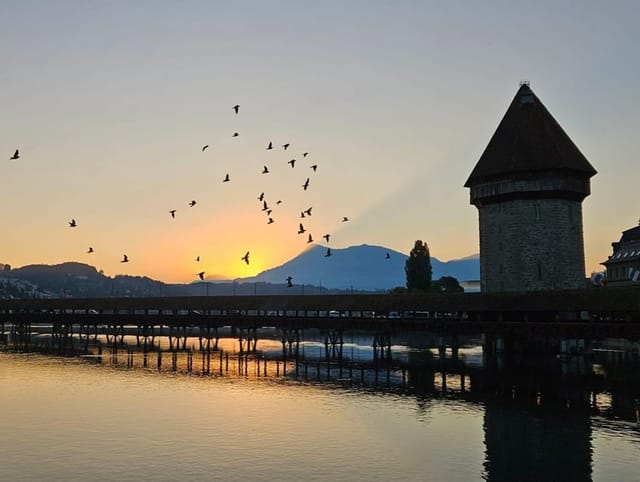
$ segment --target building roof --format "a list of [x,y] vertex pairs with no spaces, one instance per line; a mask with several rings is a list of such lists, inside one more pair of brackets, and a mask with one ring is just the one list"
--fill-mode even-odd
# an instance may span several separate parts
[[476,182],[486,178],[521,173],[562,170],[571,171],[589,178],[597,172],[575,145],[527,84],[523,82],[483,153],[464,186],[469,187]]
[[600,263],[606,265],[620,263],[635,262],[640,260],[640,225],[623,231],[619,242],[612,242],[613,252],[606,262]]
[[619,242],[621,243],[625,243],[635,241],[640,241],[640,225],[633,228],[623,231],[622,236]]

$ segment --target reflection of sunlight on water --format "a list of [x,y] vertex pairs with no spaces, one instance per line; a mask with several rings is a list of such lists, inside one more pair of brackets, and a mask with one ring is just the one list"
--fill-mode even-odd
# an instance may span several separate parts
[[612,408],[612,399],[611,394],[607,393],[595,393],[595,407],[599,410],[607,410]]

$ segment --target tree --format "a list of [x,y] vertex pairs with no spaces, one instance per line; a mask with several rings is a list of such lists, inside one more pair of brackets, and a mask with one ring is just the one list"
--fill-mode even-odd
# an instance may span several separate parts
[[459,282],[455,277],[449,276],[442,276],[436,283],[439,289],[444,292],[464,292],[464,287],[460,286]]
[[431,288],[432,272],[429,249],[426,243],[420,240],[416,240],[413,248],[410,253],[408,258],[405,263],[406,285],[409,290],[418,290],[427,291]]

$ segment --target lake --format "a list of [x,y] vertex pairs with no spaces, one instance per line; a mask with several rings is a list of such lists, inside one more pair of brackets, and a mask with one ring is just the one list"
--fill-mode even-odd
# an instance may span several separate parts
[[187,353],[178,353],[174,372],[170,354],[164,353],[164,365],[158,372],[155,351],[144,368],[143,355],[138,349],[116,356],[67,357],[0,351],[0,480],[338,480],[431,480],[436,481],[509,480],[640,480],[640,425],[638,421],[640,370],[633,343],[615,339],[593,345],[587,355],[524,357],[516,355],[485,356],[482,335],[464,340],[457,351],[437,349],[437,337],[408,334],[394,339],[389,358],[373,359],[370,337],[362,332],[346,336],[341,354],[327,353],[322,333],[311,333],[302,340],[298,360],[278,361],[283,344],[268,334],[259,339],[256,353],[238,356],[237,339],[223,338],[207,364],[201,353],[194,353],[190,371]]

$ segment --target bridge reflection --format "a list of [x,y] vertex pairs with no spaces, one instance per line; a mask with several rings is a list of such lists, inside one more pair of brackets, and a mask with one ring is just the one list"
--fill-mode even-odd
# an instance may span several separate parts
[[3,349],[81,355],[88,361],[112,366],[225,377],[273,378],[395,394],[416,399],[417,412],[429,409],[430,401],[445,398],[476,406],[484,412],[485,475],[488,480],[513,480],[514,473],[523,480],[543,480],[552,472],[557,480],[587,480],[591,478],[593,420],[625,420],[630,430],[637,430],[640,389],[640,345],[636,340],[555,337],[489,333],[451,334],[424,331],[388,333],[358,330],[190,326],[64,324],[30,324],[29,330],[7,324],[0,334]]

